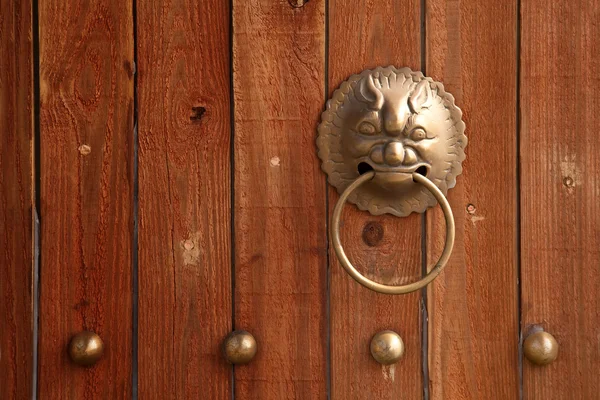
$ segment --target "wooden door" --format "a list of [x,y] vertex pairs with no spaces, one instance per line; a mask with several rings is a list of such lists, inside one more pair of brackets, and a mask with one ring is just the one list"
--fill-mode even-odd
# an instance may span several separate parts
[[[600,1],[362,0],[241,0],[223,1],[9,0],[0,5],[0,399],[438,399],[597,399],[599,395],[600,256],[599,151]],[[461,108],[469,141],[462,173],[448,195],[456,223],[456,241],[450,262],[442,275],[421,292],[395,296],[378,294],[357,284],[342,269],[328,237],[332,210],[339,197],[321,170],[315,143],[321,113],[334,90],[352,74],[386,65],[405,66],[442,82]],[[379,282],[391,284],[420,279],[444,248],[445,224],[439,206],[409,217],[375,216],[348,205],[343,212],[342,240],[350,258]],[[369,354],[370,338],[383,329],[395,330],[403,339],[406,353],[396,365],[382,367]],[[256,356],[247,365],[229,365],[222,353],[222,341],[231,331],[248,330],[259,344]],[[104,355],[87,368],[72,363],[67,349],[73,335],[92,330],[104,341]],[[553,335],[559,347],[558,359],[546,366],[535,365],[524,356],[524,339],[540,329]]]

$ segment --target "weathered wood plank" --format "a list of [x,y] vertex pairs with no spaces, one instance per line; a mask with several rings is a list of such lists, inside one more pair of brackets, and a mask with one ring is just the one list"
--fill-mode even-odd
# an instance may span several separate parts
[[537,368],[524,359],[523,378],[524,399],[597,399],[599,391],[600,349],[598,345],[598,327],[600,323],[600,278],[598,274],[600,267],[600,143],[598,137],[600,98],[598,87],[600,83],[600,1],[559,1],[550,3],[538,0],[523,0],[521,4],[522,30],[521,118],[522,296],[522,323],[524,336],[532,324],[538,324],[555,336],[560,345],[559,358],[549,366]]
[[[392,296],[376,294],[355,282],[344,272],[332,248],[330,257],[331,346],[331,399],[416,399],[422,396],[420,295],[416,293],[400,296]],[[416,0],[387,0],[383,1],[363,0],[329,0],[329,94],[351,75],[368,68],[393,64],[397,67],[407,66],[419,71],[421,57],[420,2]],[[376,217],[347,204],[342,217],[341,238],[349,257],[357,268],[367,272],[371,278],[383,283],[397,284],[419,279],[421,271],[421,216],[414,214],[406,218],[388,216]],[[379,330],[391,329],[402,335],[406,348],[404,357],[396,366],[383,367],[372,358],[369,351],[370,340]],[[330,214],[338,198],[337,191],[329,189]]]
[[0,327],[0,398],[7,400],[32,398],[33,339],[33,319],[32,310],[33,302],[32,283],[33,261],[33,242],[32,219],[34,182],[33,177],[33,116],[32,5],[30,0],[4,1],[0,5]]
[[[430,395],[432,399],[518,398],[519,386],[518,343],[519,325],[517,279],[517,129],[516,125],[517,9],[514,2],[483,2],[475,0],[429,0],[427,4],[427,74],[442,81],[463,111],[469,143],[466,149],[467,157],[455,188],[450,190],[448,196],[453,209],[456,223],[456,239],[453,254],[445,271],[428,287]],[[438,207],[428,212],[428,264],[432,266],[444,247],[445,225],[442,211]]]
[[[133,185],[133,19],[131,2],[55,0],[39,2],[40,57],[41,227],[40,326],[39,343],[39,397],[51,399],[124,399],[131,397],[132,355],[132,294],[131,271],[133,219],[132,213]],[[91,368],[77,367],[69,361],[66,348],[71,336],[83,330],[93,330],[101,336],[106,346],[104,358]]]
[[220,342],[231,330],[231,296],[230,139],[231,135],[229,29],[230,13],[228,1],[212,0],[205,2],[177,0],[138,3],[138,16],[139,172],[139,397],[145,399],[187,399],[196,398],[225,399],[231,397],[231,368],[221,356]]
[[315,141],[318,118],[324,102],[324,41],[325,37],[324,0],[309,1],[302,7],[295,7],[286,1],[267,2],[255,0],[245,1],[233,0],[233,50],[235,118],[235,329],[247,329],[255,335],[259,346],[258,354],[250,365],[235,368],[236,399],[321,399],[326,397],[326,287],[327,259],[325,184],[316,155]]

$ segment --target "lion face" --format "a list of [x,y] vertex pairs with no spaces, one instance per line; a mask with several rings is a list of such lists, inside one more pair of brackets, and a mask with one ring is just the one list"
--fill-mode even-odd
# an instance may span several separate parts
[[461,119],[462,113],[454,104],[454,98],[445,92],[442,85],[406,68],[399,70],[393,67],[386,67],[353,76],[336,90],[323,115],[318,138],[319,155],[323,162],[322,167],[329,177],[330,181],[340,192],[363,172],[367,170],[375,170],[375,178],[358,189],[349,199],[363,209],[367,209],[374,214],[390,213],[403,216],[415,211],[422,212],[429,206],[435,205],[436,201],[426,189],[413,181],[412,175],[414,171],[424,174],[446,194],[447,189],[454,186],[456,177],[461,171],[461,165],[467,140],[464,134],[464,124]]

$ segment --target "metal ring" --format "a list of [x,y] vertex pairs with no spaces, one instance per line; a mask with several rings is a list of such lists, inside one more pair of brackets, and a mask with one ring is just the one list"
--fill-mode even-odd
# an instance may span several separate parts
[[446,198],[439,188],[431,181],[426,177],[416,172],[412,174],[413,180],[423,185],[434,195],[441,207],[444,213],[446,225],[446,239],[443,251],[438,261],[428,274],[418,281],[404,285],[387,285],[375,282],[367,278],[358,271],[350,262],[343,249],[340,238],[340,231],[339,226],[343,207],[349,195],[361,185],[366,182],[372,179],[375,175],[374,170],[361,175],[351,184],[344,190],[334,208],[330,232],[332,239],[334,248],[338,258],[346,271],[353,279],[365,287],[374,291],[385,294],[404,294],[413,292],[423,288],[431,282],[440,274],[447,263],[453,248],[455,237],[455,225],[452,210]]

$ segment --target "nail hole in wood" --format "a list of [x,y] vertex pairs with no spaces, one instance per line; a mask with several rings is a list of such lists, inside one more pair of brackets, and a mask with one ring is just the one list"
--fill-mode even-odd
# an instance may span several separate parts
[[574,181],[572,177],[568,176],[563,179],[563,185],[568,188],[573,188],[574,186]]
[[201,106],[196,106],[198,107],[192,107],[192,114],[189,119],[193,122],[199,122],[202,118],[206,111],[206,108]]
[[78,151],[79,151],[81,155],[87,155],[91,153],[91,147],[88,145],[86,144],[82,144],[84,145],[79,146]]
[[300,8],[304,6],[308,1],[309,0],[288,0],[289,4],[294,8]]

